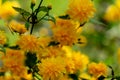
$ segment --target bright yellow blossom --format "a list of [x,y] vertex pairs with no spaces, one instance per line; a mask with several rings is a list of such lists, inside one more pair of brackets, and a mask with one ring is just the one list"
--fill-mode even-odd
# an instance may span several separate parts
[[65,65],[64,61],[62,57],[55,57],[57,58],[51,57],[53,58],[49,58],[43,59],[39,65],[39,68],[40,72],[39,70],[40,75],[42,75],[43,80],[59,80],[60,78],[60,76],[61,78],[66,71],[65,70]]
[[53,27],[51,27],[53,32],[53,36],[54,40],[58,42],[62,45],[70,45],[70,46],[77,42],[78,36],[78,34],[76,30],[76,25],[77,27],[76,23],[70,20],[58,19],[56,19],[56,24],[52,24],[51,26]]
[[35,52],[39,50],[40,48],[40,44],[38,38],[33,35],[22,35],[18,41],[17,42],[17,43],[22,50],[26,51]]
[[66,60],[66,68],[68,72],[73,73],[77,71],[78,70],[82,71],[81,72],[86,69],[88,62],[89,64],[89,60],[88,56],[85,55],[79,52],[73,51],[70,47],[66,46],[62,46],[64,47],[62,48],[66,53],[65,52]]
[[0,7],[2,4],[2,0],[0,0]]
[[110,22],[113,21],[111,22],[118,21],[120,20],[120,13],[119,15],[120,11],[120,7],[119,9],[116,5],[112,5],[108,6],[108,7],[105,13],[104,18],[106,21]]
[[79,80],[85,79],[90,80],[91,76],[89,74],[85,73],[81,73],[79,76],[80,79]]
[[83,23],[89,20],[89,18],[93,17],[95,10],[92,0],[69,0],[70,4],[69,5],[69,10],[68,8],[67,13],[71,16],[69,17],[75,20],[77,20],[81,23]]
[[21,33],[25,33],[27,30],[25,27],[25,25],[17,22],[13,20],[7,25],[10,27],[11,31],[12,30],[21,34]]
[[120,0],[115,0],[115,4],[119,9],[120,11]]
[[0,31],[0,44],[4,45],[6,43],[7,39],[5,34],[4,31]]
[[12,7],[20,7],[19,3],[16,1],[7,1],[3,3],[0,7],[0,18],[4,19],[8,19],[9,17],[14,16],[18,14]]
[[85,70],[89,62],[89,60],[88,56],[85,55],[79,52],[73,52],[72,59],[75,65],[75,69],[77,69],[74,71],[80,70],[81,71]]
[[73,74],[74,72],[75,74],[75,68],[76,70],[74,62],[71,58],[65,58],[66,68],[65,66],[67,73]]
[[97,78],[102,75],[102,76],[106,76],[107,74],[107,66],[103,63],[98,63],[98,64],[93,62],[88,65],[88,69],[89,73],[93,75],[93,76]]

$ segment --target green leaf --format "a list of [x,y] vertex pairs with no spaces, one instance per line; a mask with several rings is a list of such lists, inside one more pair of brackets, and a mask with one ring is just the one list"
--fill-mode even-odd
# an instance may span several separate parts
[[114,78],[117,80],[120,80],[120,76],[118,76]]
[[105,78],[103,75],[99,77],[98,80],[104,80]]
[[4,76],[5,72],[0,72],[0,76]]
[[39,11],[48,12],[49,11],[48,7],[44,6],[39,7],[41,8],[35,10],[35,12],[41,12]]
[[69,78],[70,77],[74,80],[78,80],[78,76],[75,74],[69,74]]
[[37,61],[37,58],[35,53],[28,52],[26,55],[26,59],[25,62],[26,66],[30,67],[28,68],[32,68],[36,65]]
[[28,30],[30,26],[30,24],[31,23],[27,22],[25,24],[26,29]]
[[59,16],[59,18],[64,19],[70,19],[70,17],[67,13],[66,15]]
[[49,15],[44,18],[42,19],[47,21],[51,21],[55,23],[56,23],[56,19],[52,16]]
[[28,16],[31,15],[29,12],[21,8],[15,7],[13,7],[14,9],[22,15],[24,16]]
[[39,10],[40,11],[48,12],[49,11],[48,7],[44,6],[41,6]]
[[61,44],[58,42],[52,41],[47,45],[50,46],[55,46]]
[[5,48],[1,45],[0,46],[0,51],[1,51],[5,53],[6,52]]
[[112,67],[108,65],[108,66],[111,70],[111,74],[113,78],[115,76],[114,71]]
[[104,26],[108,26],[107,25],[99,21],[94,19],[90,19],[90,22],[96,24]]

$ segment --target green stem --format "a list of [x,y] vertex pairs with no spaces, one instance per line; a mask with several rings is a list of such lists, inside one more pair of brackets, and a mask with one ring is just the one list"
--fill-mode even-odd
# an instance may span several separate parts
[[34,23],[32,23],[32,25],[31,29],[30,34],[32,34],[34,26]]
[[42,79],[39,74],[35,72],[34,74],[33,72],[33,76],[37,78],[38,80],[42,80]]
[[32,25],[31,29],[30,34],[32,34],[35,22],[35,20],[33,8],[32,9]]
[[39,11],[39,9],[43,1],[44,0],[41,0],[37,9],[36,14],[37,15]]

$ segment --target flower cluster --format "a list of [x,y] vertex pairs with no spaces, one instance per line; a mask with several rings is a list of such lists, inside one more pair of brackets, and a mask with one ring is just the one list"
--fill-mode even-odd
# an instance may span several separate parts
[[[77,44],[81,45],[85,44],[81,36],[82,29],[81,24],[85,23],[90,20],[89,19],[93,17],[95,12],[95,8],[92,0],[69,0],[69,7],[66,11],[65,15],[61,16],[56,16],[54,17],[49,14],[49,12],[52,8],[48,6],[43,6],[41,5],[44,0],[40,0],[40,4],[39,4],[37,9],[34,8],[36,1],[37,0],[31,0],[31,8],[32,12],[31,13],[21,8],[17,8],[20,6],[17,2],[11,1],[7,1],[0,5],[0,15],[1,19],[5,19],[10,32],[14,37],[15,38],[14,34],[17,34],[17,38],[14,45],[10,45],[6,42],[8,41],[9,43],[9,40],[2,30],[1,32],[0,30],[0,54],[2,54],[0,58],[2,65],[0,65],[0,73],[4,73],[2,74],[4,75],[0,76],[0,80],[84,80],[98,80],[98,78],[105,77],[107,76],[108,67],[105,64],[101,62],[99,63],[91,62],[88,56],[83,53],[79,51],[75,51],[72,47]],[[49,24],[46,29],[50,29],[45,31],[49,34],[41,36],[38,34],[34,34],[33,29],[38,26],[36,24],[39,22],[43,22],[40,20],[46,20],[50,22],[44,24]],[[11,19],[7,20],[12,16],[15,16],[18,12],[22,15],[26,22],[18,23],[20,22]],[[39,19],[38,15],[41,11],[45,13],[46,14]],[[42,26],[38,24],[40,28]]]

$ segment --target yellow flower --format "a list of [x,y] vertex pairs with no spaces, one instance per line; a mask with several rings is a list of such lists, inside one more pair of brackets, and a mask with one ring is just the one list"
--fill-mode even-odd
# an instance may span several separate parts
[[[79,75],[80,80],[82,80],[82,79],[90,80],[91,76],[88,74],[87,73],[82,73]],[[82,78],[82,79],[81,78]]]
[[0,31],[0,44],[4,45],[6,43],[7,39],[5,35],[4,31]]
[[74,72],[75,74],[75,68],[76,70],[74,62],[71,58],[65,58],[66,68],[65,66],[67,73],[73,74]]
[[64,46],[61,48],[65,51],[66,61],[65,59],[66,65],[66,70],[70,73],[74,73],[78,70],[82,71],[81,72],[86,69],[87,65],[89,62],[89,58],[85,55],[79,52],[73,51],[70,47],[66,46]]
[[2,3],[2,0],[0,0],[0,7]]
[[79,45],[83,47],[84,46],[87,44],[87,40],[85,36],[80,35],[78,41]]
[[51,41],[51,38],[47,36],[45,36],[38,38],[38,39],[40,43],[40,46],[44,48],[48,46],[50,41]]
[[105,15],[104,14],[104,19],[109,22],[110,21],[116,21],[120,20],[120,13],[119,15],[120,11],[120,7],[119,9],[116,5],[110,5],[107,9]]
[[17,22],[13,20],[7,25],[10,27],[11,31],[12,30],[21,34],[21,33],[25,33],[27,30],[25,27],[25,25]]
[[115,0],[115,4],[120,10],[120,0]]
[[98,63],[98,64],[93,62],[88,65],[88,69],[89,73],[98,78],[98,77],[102,75],[102,76],[106,76],[107,74],[107,66],[103,63]]
[[21,49],[25,51],[36,52],[40,49],[40,44],[38,38],[32,35],[22,35],[18,41],[17,43]]
[[62,77],[65,72],[65,65],[64,61],[62,57],[55,57],[57,58],[51,57],[53,58],[49,58],[43,59],[39,65],[39,69],[40,71],[39,72],[41,76],[42,74],[43,80],[59,80],[60,78],[61,77]]
[[89,60],[88,56],[85,55],[79,52],[73,52],[72,59],[75,65],[75,71],[80,70],[81,72],[86,69],[87,66],[89,62]]
[[76,23],[70,20],[56,19],[56,24],[52,24],[51,27],[52,25],[53,36],[54,40],[58,42],[60,42],[61,45],[70,45],[70,46],[77,42],[78,36],[78,34],[76,30],[76,25],[77,27]]
[[120,64],[120,48],[119,48],[117,54],[118,60],[119,66]]
[[68,15],[69,14],[72,19],[77,20],[81,23],[83,23],[89,20],[89,18],[93,17],[95,10],[92,0],[68,0],[70,1],[69,8],[67,11]]
[[7,1],[1,5],[0,8],[0,18],[4,19],[8,19],[9,17],[14,16],[18,14],[12,7],[19,7],[20,6],[18,2],[14,1]]
[[6,71],[11,71],[12,73],[13,74],[17,76],[23,77],[25,73],[26,71],[27,73],[26,67],[25,69],[24,62],[25,58],[24,53],[23,51],[17,50],[7,49],[5,54],[2,58],[4,68],[5,66]]
[[[47,48],[46,49],[47,53],[46,56],[49,57],[56,57],[62,55],[62,52],[64,54],[61,49],[62,48],[51,46]],[[43,52],[43,54],[44,54],[44,53]]]

